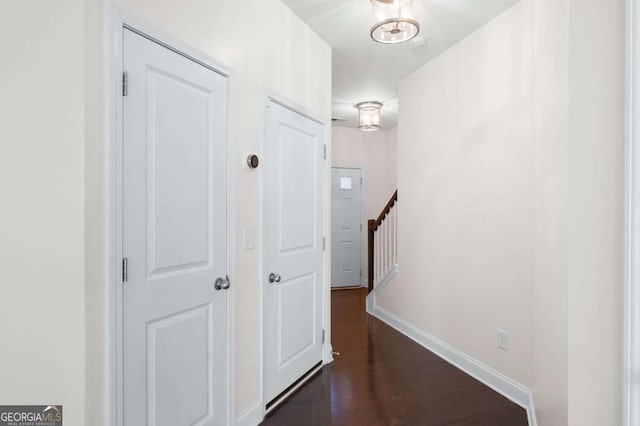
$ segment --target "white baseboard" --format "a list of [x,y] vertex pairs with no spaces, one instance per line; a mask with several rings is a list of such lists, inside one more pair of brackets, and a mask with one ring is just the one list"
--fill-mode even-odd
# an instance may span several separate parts
[[375,316],[375,312],[374,314],[376,304],[375,297],[375,292],[371,291],[367,296],[365,300],[366,308],[366,312],[371,315]]
[[371,314],[413,340],[430,351],[494,390],[526,410],[530,426],[537,426],[532,396],[529,389],[517,383],[498,372],[483,364],[441,341],[375,304],[375,293],[368,302],[367,311]]
[[532,392],[530,390],[529,395],[529,404],[527,408],[527,414],[528,418],[529,426],[537,426],[537,420],[534,405]]
[[263,412],[264,412],[261,399],[251,405],[242,412],[238,414],[236,424],[238,426],[257,426],[262,422],[263,418]]

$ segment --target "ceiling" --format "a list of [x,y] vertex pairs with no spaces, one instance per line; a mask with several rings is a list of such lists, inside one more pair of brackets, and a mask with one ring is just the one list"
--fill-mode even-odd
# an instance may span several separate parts
[[399,45],[383,45],[370,39],[369,30],[372,24],[370,0],[283,0],[288,6],[332,47],[333,117],[338,119],[333,126],[357,127],[357,111],[353,105],[361,101],[374,100],[383,102],[382,115],[382,129],[393,128],[397,123],[398,102],[397,97],[397,84],[406,76],[462,39],[520,0],[414,0],[414,8],[421,26],[419,35],[413,40]]

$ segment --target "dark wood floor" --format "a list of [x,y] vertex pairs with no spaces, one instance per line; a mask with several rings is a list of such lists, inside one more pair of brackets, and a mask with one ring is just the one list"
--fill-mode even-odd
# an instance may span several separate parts
[[262,425],[354,425],[358,426],[391,425],[436,425],[459,426],[479,425],[504,426],[524,426],[528,425],[526,411],[412,341],[384,323],[365,313],[365,290],[332,291],[332,339],[334,350],[340,353],[332,364],[325,366],[321,372],[263,421]]

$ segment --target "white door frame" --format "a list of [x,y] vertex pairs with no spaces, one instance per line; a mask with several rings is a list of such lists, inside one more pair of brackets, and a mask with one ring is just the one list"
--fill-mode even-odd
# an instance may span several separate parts
[[[262,107],[262,153],[264,157],[267,142],[266,133],[266,106],[272,101],[282,106],[321,124],[324,132],[324,140],[326,147],[326,158],[324,170],[325,183],[324,188],[324,217],[323,232],[326,238],[326,247],[323,260],[324,280],[322,284],[325,289],[323,293],[322,306],[323,315],[322,320],[325,337],[322,365],[323,366],[333,361],[331,338],[331,300],[330,295],[331,289],[330,285],[331,251],[330,225],[331,169],[331,127],[326,121],[303,106],[284,97],[275,92],[264,88]],[[262,418],[267,413],[266,406],[267,401],[264,400],[265,390],[264,340],[266,323],[265,319],[266,309],[266,299],[263,295],[268,273],[266,262],[266,238],[262,238],[261,251],[261,266],[260,295],[262,312],[260,314],[260,354],[261,364],[260,379]],[[264,166],[260,170],[261,189],[260,198],[260,228],[265,231],[266,215],[265,201],[266,188]],[[289,391],[284,397],[294,392],[307,381],[305,379]]]
[[368,234],[367,232],[368,218],[365,217],[365,184],[366,186],[365,169],[363,166],[346,166],[338,164],[332,164],[331,169],[335,168],[352,169],[359,169],[361,173],[362,183],[361,215],[363,222],[362,224],[363,228],[361,234],[361,261],[362,275],[360,284],[363,288],[368,286],[368,268],[365,262],[367,259],[367,238]]
[[121,278],[123,193],[122,188],[122,178],[123,166],[121,159],[123,150],[122,129],[122,105],[123,29],[127,28],[148,38],[179,54],[188,58],[226,77],[228,82],[227,125],[227,213],[228,268],[231,286],[228,292],[228,361],[227,370],[229,387],[228,411],[230,424],[236,424],[235,399],[236,378],[235,369],[235,280],[236,275],[235,234],[235,159],[233,142],[235,138],[235,80],[231,69],[205,54],[114,7],[109,5],[107,29],[107,126],[108,130],[107,145],[107,198],[106,202],[107,242],[107,279],[108,287],[105,292],[108,300],[107,312],[108,336],[107,348],[108,378],[108,413],[111,418],[109,423],[118,426],[123,426],[123,320],[123,295]]
[[624,306],[624,329],[623,400],[623,425],[632,426],[640,424],[640,345],[640,145],[640,0],[626,0],[626,80],[625,84],[626,118],[625,129],[626,133],[625,168],[625,254],[624,275],[625,279]]

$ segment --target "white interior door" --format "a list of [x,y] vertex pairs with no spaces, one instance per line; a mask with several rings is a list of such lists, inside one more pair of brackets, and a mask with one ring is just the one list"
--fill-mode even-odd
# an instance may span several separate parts
[[322,324],[323,291],[324,281],[323,273],[324,185],[324,141],[323,128],[321,124],[269,100],[266,111],[265,160],[265,213],[266,217],[265,244],[266,251],[265,304],[265,333],[264,337],[265,377],[265,401],[269,402],[322,360],[323,335]]
[[[127,261],[126,279],[123,285],[123,374],[124,422],[126,426],[155,425],[177,426],[188,425],[226,425],[228,421],[228,309],[227,252],[227,106],[227,78],[132,31],[124,30],[124,68],[128,76],[128,92],[123,99],[123,254]],[[215,289],[214,283],[218,277],[223,278]]]
[[357,286],[362,285],[362,250],[363,210],[362,169],[353,168],[340,168],[334,167],[332,171],[332,218],[331,222],[332,232],[332,268],[331,283],[332,287]]

